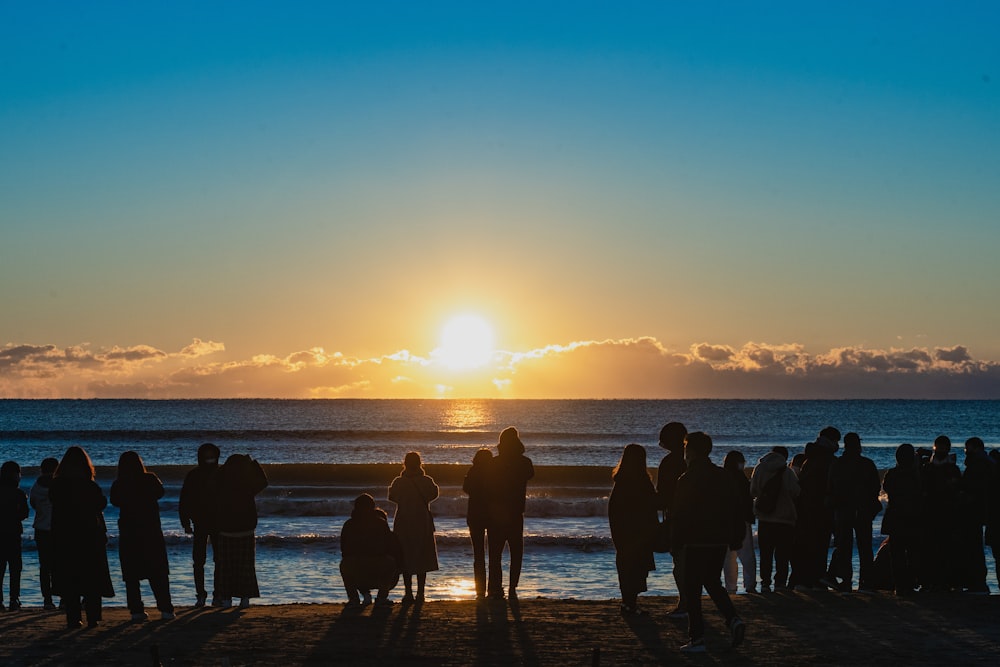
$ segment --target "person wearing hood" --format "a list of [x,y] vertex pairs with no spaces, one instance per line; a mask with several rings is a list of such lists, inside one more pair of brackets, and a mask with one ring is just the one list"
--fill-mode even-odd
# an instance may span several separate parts
[[986,453],[984,441],[976,436],[967,440],[965,444],[965,469],[962,476],[962,504],[958,521],[961,579],[964,592],[979,595],[988,595],[990,591],[986,581],[987,571],[983,535],[984,527],[986,523],[989,499],[995,475],[994,464]]
[[52,541],[51,532],[52,506],[49,496],[49,488],[51,484],[53,474],[58,466],[58,460],[49,456],[40,463],[40,475],[31,488],[29,495],[29,502],[35,513],[33,524],[39,567],[39,577],[44,610],[53,610],[57,608],[53,600],[52,587]]
[[0,466],[0,610],[3,609],[2,585],[5,571],[9,568],[9,604],[7,608],[12,612],[21,609],[20,596],[20,585],[23,562],[22,557],[22,522],[29,514],[27,495],[19,487],[21,476],[20,466],[15,461],[7,461]]
[[875,591],[868,581],[874,558],[872,539],[872,523],[875,516],[883,510],[879,497],[881,482],[877,468],[872,460],[862,455],[861,440],[857,433],[850,432],[844,436],[844,453],[831,465],[828,483],[828,495],[834,512],[835,540],[826,579],[840,592],[850,593],[853,585],[853,569],[852,556],[856,542],[859,566],[859,592],[870,593]]
[[[204,443],[199,448],[197,453],[198,465],[186,474],[181,490],[178,509],[181,523],[186,534],[193,534],[192,552],[194,579],[196,591],[196,607],[200,608],[205,606],[207,601],[207,592],[205,580],[205,569],[208,545],[212,544],[214,558],[217,528],[218,477],[220,449],[212,443]],[[220,601],[214,591],[212,605],[218,605]]]
[[[659,464],[657,474],[657,494],[663,515],[663,527],[670,534],[671,528],[673,499],[678,480],[686,471],[687,467],[684,456],[684,442],[688,431],[681,422],[670,422],[663,426],[659,434],[658,445],[667,452]],[[685,618],[687,613],[683,595],[682,577],[683,573],[682,565],[672,557],[672,573],[678,593],[678,601],[674,608],[667,615],[674,618]]]
[[488,599],[501,600],[505,597],[502,582],[502,557],[505,546],[509,548],[510,567],[508,587],[508,595],[513,599],[517,597],[516,589],[519,583],[523,560],[524,546],[524,518],[527,483],[535,475],[532,461],[524,455],[525,447],[515,427],[508,427],[499,434],[497,449],[498,453],[491,465],[489,488],[489,525],[487,537],[489,558],[488,569]]
[[342,556],[340,571],[348,598],[347,608],[355,609],[372,603],[371,590],[377,590],[376,606],[387,606],[393,604],[388,598],[389,592],[398,583],[402,567],[403,557],[398,539],[389,527],[386,512],[376,506],[373,496],[364,492],[355,499],[351,516],[343,526],[340,537]]
[[797,516],[796,501],[800,493],[798,477],[787,464],[787,448],[776,447],[760,459],[754,469],[750,482],[750,494],[754,499],[754,511],[758,519],[758,542],[760,557],[761,593],[771,592],[772,576],[772,564],[774,567],[774,590],[785,590],[788,586],[790,561],[792,554]]
[[255,564],[255,530],[257,526],[258,516],[255,497],[268,486],[267,476],[260,464],[247,454],[232,454],[218,470],[218,505],[216,542],[213,546],[216,558],[216,573],[215,586],[220,606],[227,608],[231,606],[233,597],[241,597],[240,609],[249,608],[251,599],[260,596]]
[[789,585],[800,590],[825,590],[826,586],[820,582],[825,578],[833,528],[833,513],[827,502],[827,488],[830,468],[839,447],[840,431],[831,425],[821,430],[815,441],[807,444],[805,448],[806,458],[798,478],[801,491],[798,504],[798,517],[795,530],[795,543],[791,575]]
[[896,466],[885,473],[882,483],[882,488],[888,498],[881,529],[882,534],[889,536],[889,548],[893,587],[897,596],[911,595],[915,591],[922,507],[922,491],[914,447],[907,442],[898,446],[895,453]]

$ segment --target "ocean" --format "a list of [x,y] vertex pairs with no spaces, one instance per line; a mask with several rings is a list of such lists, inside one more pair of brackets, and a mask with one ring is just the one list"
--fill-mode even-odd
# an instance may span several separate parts
[[[519,591],[522,597],[609,599],[619,595],[606,513],[611,471],[626,443],[644,444],[652,469],[665,452],[656,446],[659,429],[668,421],[681,421],[691,430],[704,430],[713,437],[716,463],[733,448],[742,451],[751,466],[774,445],[785,445],[794,456],[828,424],[860,434],[865,453],[883,470],[894,465],[894,448],[903,441],[928,448],[939,433],[951,436],[961,466],[964,439],[978,435],[992,448],[1000,445],[1000,401],[927,401],[871,400],[817,401],[746,400],[349,400],[0,400],[0,460],[15,460],[23,467],[22,489],[29,491],[42,457],[60,457],[69,445],[83,445],[98,468],[98,483],[109,489],[120,453],[132,449],[162,478],[167,490],[160,507],[171,567],[171,588],[176,605],[194,603],[189,537],[183,533],[176,512],[183,475],[196,463],[196,449],[203,441],[218,444],[223,454],[248,453],[265,465],[271,484],[258,498],[257,565],[262,596],[255,604],[347,601],[339,579],[339,532],[358,493],[370,492],[391,517],[395,506],[386,500],[387,488],[408,451],[420,451],[428,473],[441,485],[441,497],[433,503],[441,569],[427,576],[429,599],[472,598],[472,553],[464,520],[465,500],[460,484],[477,448],[494,446],[501,429],[516,425],[537,470],[527,492],[525,566]],[[22,603],[41,605],[31,517],[25,522]],[[105,513],[111,536],[109,555],[118,595],[107,604],[124,606],[124,586],[118,575],[116,509],[109,506]],[[669,554],[657,555],[657,571],[650,575],[650,594],[675,595]],[[997,592],[994,563],[988,550],[989,584]],[[875,522],[876,546],[880,516]]]

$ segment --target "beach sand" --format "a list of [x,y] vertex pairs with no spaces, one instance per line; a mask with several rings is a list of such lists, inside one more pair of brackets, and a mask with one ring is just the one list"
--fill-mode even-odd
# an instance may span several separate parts
[[736,609],[748,624],[746,641],[740,648],[731,650],[723,622],[709,599],[705,597],[707,654],[689,658],[676,650],[686,637],[686,622],[665,618],[675,599],[667,597],[641,598],[649,616],[622,618],[616,601],[528,599],[513,603],[478,605],[471,601],[430,601],[422,605],[346,612],[341,604],[261,605],[244,610],[179,608],[176,620],[132,624],[124,607],[107,608],[100,628],[67,631],[63,614],[32,609],[0,614],[0,664],[10,667],[17,665],[150,665],[155,651],[163,665],[485,665],[652,665],[659,664],[796,665],[903,665],[1000,664],[1000,597],[973,597],[962,595],[920,595],[901,600],[886,594],[841,596],[832,593],[735,596]]

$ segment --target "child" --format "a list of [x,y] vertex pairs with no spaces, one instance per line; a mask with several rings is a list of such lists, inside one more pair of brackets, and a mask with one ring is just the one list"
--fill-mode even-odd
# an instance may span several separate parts
[[49,488],[51,484],[53,475],[58,465],[58,460],[50,457],[43,460],[40,467],[40,475],[31,489],[29,495],[30,506],[36,511],[33,526],[35,530],[35,540],[38,552],[40,584],[44,602],[44,609],[49,610],[57,609],[52,597],[52,543],[51,530],[52,506],[49,496]]
[[[21,547],[22,521],[29,516],[27,497],[19,487],[21,475],[19,464],[8,460],[0,468],[0,585],[8,564],[10,568],[9,590],[10,598],[8,610],[17,612],[21,607],[19,598],[22,564]],[[0,587],[0,609],[3,609],[2,594],[2,587]]]

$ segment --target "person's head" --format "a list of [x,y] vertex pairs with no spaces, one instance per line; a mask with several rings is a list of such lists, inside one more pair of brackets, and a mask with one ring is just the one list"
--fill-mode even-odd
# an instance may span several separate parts
[[52,475],[55,471],[59,463],[58,459],[52,457],[48,457],[43,459],[40,465],[40,471],[42,475]]
[[848,454],[860,454],[862,448],[861,445],[861,440],[858,434],[854,432],[849,432],[844,437],[844,451]]
[[369,514],[374,511],[376,506],[373,496],[367,493],[363,493],[355,499],[351,516],[355,518],[362,515]]
[[687,429],[681,422],[668,422],[660,431],[658,444],[662,448],[671,452],[681,452],[684,448],[685,437],[687,436]]
[[780,445],[775,445],[777,446],[772,447],[771,451],[781,456],[787,461],[789,456],[788,448]]
[[646,464],[646,452],[645,448],[638,444],[633,443],[626,446],[619,462],[612,473],[613,479],[618,479],[620,475],[648,475]]
[[985,443],[980,437],[972,437],[965,441],[965,448],[966,454],[975,453],[985,453]]
[[499,454],[504,456],[519,455],[525,453],[525,448],[516,428],[512,426],[503,430],[499,435],[497,449]]
[[221,453],[219,447],[212,443],[205,443],[198,447],[197,456],[199,465],[211,467],[218,466]]
[[422,472],[422,462],[419,452],[411,451],[406,454],[404,458],[404,471],[412,473]]
[[686,435],[684,442],[684,454],[685,460],[689,463],[697,459],[706,458],[710,455],[713,446],[712,441],[709,435],[701,431],[697,431]]
[[841,434],[839,430],[832,426],[827,426],[820,431],[819,435],[829,440],[835,444],[839,444],[841,438]]
[[940,435],[934,440],[933,447],[933,457],[938,460],[944,460],[949,456],[951,448],[951,442],[949,437],[945,435]]
[[89,456],[82,447],[74,445],[68,448],[61,460],[54,474],[54,477],[61,478],[75,478],[93,480],[95,476],[94,468]]
[[493,457],[493,455],[490,449],[484,447],[477,450],[472,461],[473,466],[483,465],[488,464]]
[[798,453],[791,459],[790,467],[797,471],[800,471],[805,462],[807,458],[805,453]]
[[17,486],[21,478],[21,472],[20,467],[15,461],[5,461],[0,467],[0,483],[11,486]]
[[736,471],[740,471],[744,470],[746,461],[744,456],[739,450],[731,450],[725,455],[723,462],[723,468]]
[[909,443],[903,443],[897,447],[895,453],[895,459],[898,467],[903,468],[911,468],[914,466],[916,454],[913,445]]
[[118,466],[118,477],[121,479],[141,476],[146,470],[143,462],[139,454],[134,451],[126,451],[120,455]]

